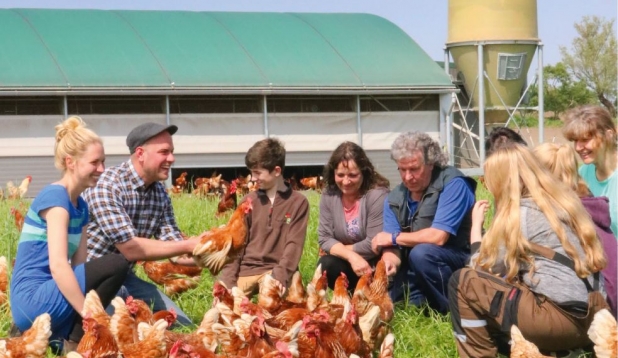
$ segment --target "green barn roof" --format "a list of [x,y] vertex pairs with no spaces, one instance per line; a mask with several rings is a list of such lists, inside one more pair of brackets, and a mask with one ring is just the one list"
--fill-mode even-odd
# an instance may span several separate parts
[[0,93],[47,91],[78,92],[117,91],[226,91],[270,92],[287,91],[374,91],[454,90],[449,77],[400,27],[378,16],[363,14],[274,13],[244,13],[161,11],[27,9],[0,9]]

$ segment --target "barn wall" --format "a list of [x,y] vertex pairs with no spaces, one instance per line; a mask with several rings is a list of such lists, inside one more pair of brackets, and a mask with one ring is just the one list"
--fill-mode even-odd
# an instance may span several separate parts
[[[60,179],[61,173],[54,167],[54,161],[52,156],[7,157],[5,156],[0,156],[0,168],[4,168],[0,172],[0,185],[5,190],[7,181],[13,181],[15,185],[19,185],[22,180],[29,174],[33,178],[28,190],[27,197],[34,197],[43,187]],[[122,156],[106,155],[106,165],[107,167],[119,164],[128,158],[127,156]]]
[[[244,155],[251,145],[265,137],[264,119],[261,113],[230,114],[171,114],[170,122],[179,126],[179,130],[174,137],[176,160],[175,167],[244,167]],[[4,169],[0,174],[0,185],[4,186],[7,181],[19,182],[27,175],[33,175],[33,180],[28,196],[34,196],[45,185],[58,179],[59,174],[53,165],[54,128],[64,117],[56,115],[42,115],[26,116],[4,115],[0,118],[0,164]],[[325,164],[334,148],[345,140],[359,142],[356,113],[269,113],[267,130],[270,136],[280,138],[288,150],[287,166],[321,166]],[[412,130],[424,131],[440,141],[439,111],[415,111],[411,112],[361,112],[362,144],[379,171],[390,179],[394,185],[399,181],[399,176],[390,158],[390,146],[399,133]],[[125,143],[126,136],[131,128],[146,122],[166,123],[165,115],[155,114],[133,114],[129,115],[83,115],[86,124],[103,138],[108,166],[115,165],[128,158],[129,152]]]

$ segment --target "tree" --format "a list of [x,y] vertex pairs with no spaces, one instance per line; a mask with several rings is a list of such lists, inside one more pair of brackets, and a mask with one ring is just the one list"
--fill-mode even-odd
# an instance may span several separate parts
[[585,82],[588,88],[594,92],[601,103],[616,117],[616,108],[614,103],[616,99],[617,73],[617,55],[616,36],[613,30],[615,19],[607,21],[596,16],[585,16],[581,22],[574,25],[579,37],[573,39],[571,53],[565,47],[560,47],[563,61],[567,68],[576,78]]
[[[588,89],[586,84],[583,80],[574,81],[572,77],[563,63],[559,62],[554,66],[548,65],[543,68],[544,86],[544,109],[555,113],[556,117],[568,109],[578,105],[591,103],[596,101],[595,93]],[[530,90],[530,105],[534,106],[538,106],[538,86],[534,85]]]

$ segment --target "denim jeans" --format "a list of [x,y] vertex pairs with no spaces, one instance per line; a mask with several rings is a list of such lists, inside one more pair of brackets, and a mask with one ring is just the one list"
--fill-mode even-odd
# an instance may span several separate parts
[[453,272],[464,267],[470,254],[467,250],[446,246],[440,246],[433,244],[419,244],[408,250],[404,250],[407,254],[407,260],[402,260],[402,264],[398,272],[395,276],[389,293],[394,302],[403,300],[408,292],[408,303],[418,306],[427,303],[432,308],[442,313],[448,313],[448,282]]
[[[154,312],[161,310],[168,310],[172,308],[177,312],[177,325],[184,326],[194,327],[195,325],[187,315],[167,296],[157,288],[154,284],[145,281],[136,276],[134,272],[131,269],[123,285],[118,292],[117,295],[126,300],[128,296],[145,301],[150,306],[151,306]],[[110,305],[107,309],[107,313],[113,312],[113,306]]]

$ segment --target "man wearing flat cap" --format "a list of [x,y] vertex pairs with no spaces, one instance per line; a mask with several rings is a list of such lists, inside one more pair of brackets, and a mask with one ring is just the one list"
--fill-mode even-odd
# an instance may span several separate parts
[[[178,130],[177,126],[149,122],[139,125],[130,132],[126,139],[131,155],[130,159],[117,166],[107,168],[100,178],[96,186],[86,191],[83,195],[89,206],[91,216],[88,228],[88,259],[99,257],[109,253],[122,253],[128,261],[157,260],[191,253],[198,242],[196,238],[183,240],[174,217],[171,201],[161,181],[168,179],[174,159],[172,135]],[[192,325],[191,320],[163,293],[154,285],[139,278],[130,270],[120,294],[144,300],[156,311],[173,308],[178,313],[177,322],[182,325]],[[193,259],[177,259],[179,264],[193,264]]]

